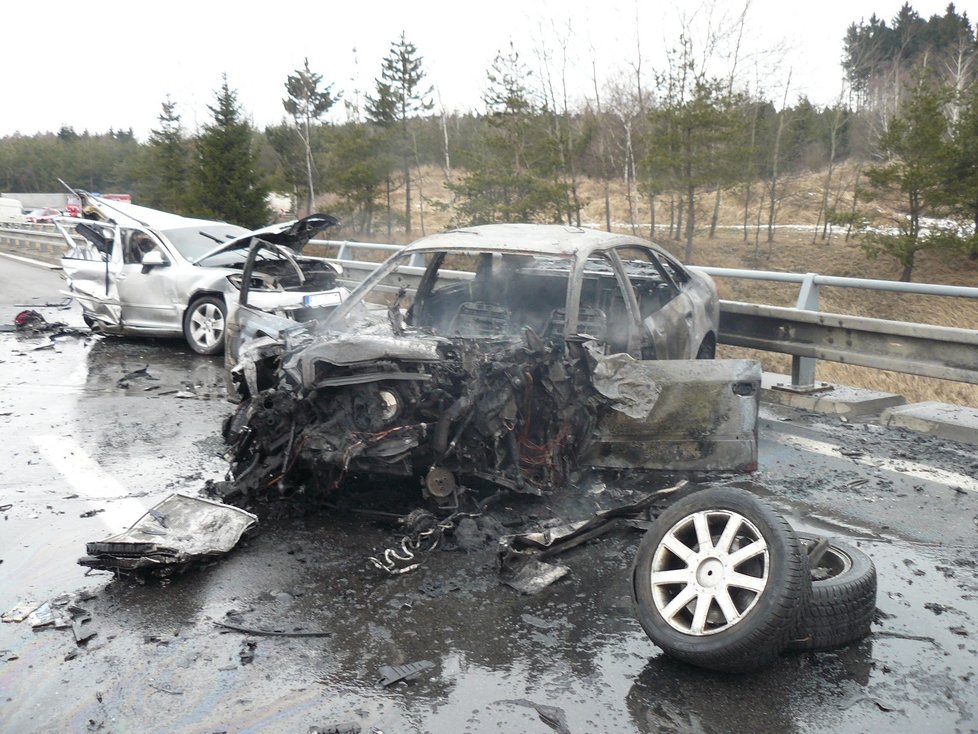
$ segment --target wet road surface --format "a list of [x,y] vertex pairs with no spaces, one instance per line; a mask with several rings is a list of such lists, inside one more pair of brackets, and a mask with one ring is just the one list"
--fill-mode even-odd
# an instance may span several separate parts
[[[0,731],[294,732],[355,722],[363,731],[403,732],[912,731],[972,731],[978,728],[978,569],[978,460],[968,447],[865,424],[764,407],[760,472],[723,481],[755,491],[773,503],[796,527],[840,536],[872,556],[879,572],[878,614],[870,638],[838,651],[786,655],[760,674],[732,676],[705,672],[666,660],[640,629],[631,608],[628,573],[639,535],[612,535],[571,551],[560,559],[572,573],[536,596],[523,596],[498,582],[492,550],[435,550],[415,573],[388,578],[366,560],[397,539],[392,529],[347,513],[306,513],[269,519],[223,561],[159,584],[140,585],[75,565],[86,543],[125,528],[150,506],[174,491],[196,493],[206,479],[222,477],[220,423],[231,407],[223,401],[221,360],[193,355],[180,342],[68,337],[31,339],[0,332],[0,611],[84,590],[95,596],[77,603],[91,613],[98,634],[79,647],[68,629],[33,630],[26,622],[0,624]],[[26,283],[43,300],[57,301],[57,275],[20,272],[25,266],[0,263],[3,277]],[[412,682],[378,687],[378,667],[423,660],[435,665]],[[328,632],[325,637],[278,637],[236,632],[213,624],[230,620],[249,628]],[[546,517],[576,508],[560,501],[510,504],[513,515]],[[0,279],[0,323],[9,324],[26,294],[15,293]],[[614,495],[615,481],[582,482],[583,494]],[[77,311],[39,308],[47,318],[81,325]],[[146,376],[124,377],[146,366]]]

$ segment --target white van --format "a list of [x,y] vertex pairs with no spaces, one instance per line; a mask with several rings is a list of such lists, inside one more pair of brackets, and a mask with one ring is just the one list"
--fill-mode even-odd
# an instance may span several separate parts
[[22,205],[20,201],[15,199],[0,197],[0,221],[14,221],[21,222],[25,221],[22,209]]

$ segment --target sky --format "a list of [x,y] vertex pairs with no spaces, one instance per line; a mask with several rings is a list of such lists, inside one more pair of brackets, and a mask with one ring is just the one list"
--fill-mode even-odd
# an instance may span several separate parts
[[[155,126],[167,95],[175,102],[185,128],[191,132],[209,121],[208,107],[225,74],[245,114],[259,127],[282,121],[285,78],[309,59],[310,66],[350,102],[371,91],[390,46],[402,34],[419,49],[437,108],[481,111],[487,71],[498,52],[514,47],[528,67],[541,72],[541,54],[549,53],[552,78],[566,78],[571,105],[593,95],[593,75],[603,90],[606,80],[633,77],[638,58],[643,78],[649,81],[684,26],[691,28],[700,49],[705,27],[732,29],[747,0],[494,0],[490,2],[358,0],[277,0],[254,4],[221,0],[169,0],[165,3],[49,0],[40,6],[20,1],[3,3],[0,48],[0,136],[56,131],[63,125],[95,133],[131,128],[142,141]],[[790,71],[789,104],[804,94],[817,104],[832,104],[840,95],[842,42],[847,26],[876,14],[889,21],[905,0],[749,0],[738,63],[747,78],[780,106]],[[911,5],[922,17],[944,12],[948,0],[912,0]],[[956,9],[978,20],[978,0],[957,1]],[[345,107],[337,105],[331,113],[335,122],[346,119]]]

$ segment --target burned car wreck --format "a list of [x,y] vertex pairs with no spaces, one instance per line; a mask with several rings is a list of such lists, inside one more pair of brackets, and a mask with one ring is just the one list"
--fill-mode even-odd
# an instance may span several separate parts
[[[316,496],[335,490],[347,474],[418,478],[424,497],[454,508],[463,489],[482,482],[512,491],[538,494],[565,485],[576,470],[586,468],[692,471],[751,471],[756,465],[756,424],[761,368],[750,360],[711,360],[716,342],[717,302],[715,287],[706,275],[684,267],[655,245],[634,237],[553,225],[487,225],[432,235],[414,243],[383,263],[324,322],[278,323],[248,306],[247,287],[229,318],[229,334],[250,333],[230,371],[231,397],[241,404],[224,425],[231,471],[219,491],[229,502],[246,503],[295,492]],[[409,266],[416,254],[424,256],[425,269]]]

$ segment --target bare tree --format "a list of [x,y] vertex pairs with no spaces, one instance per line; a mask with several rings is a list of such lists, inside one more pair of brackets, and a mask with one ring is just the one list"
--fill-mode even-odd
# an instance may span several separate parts
[[781,140],[785,125],[785,121],[788,113],[787,106],[787,101],[792,75],[790,70],[785,84],[784,95],[772,152],[771,175],[769,186],[769,202],[767,236],[767,242],[771,244],[774,240],[774,229],[778,204],[777,189],[779,170],[779,161]]

